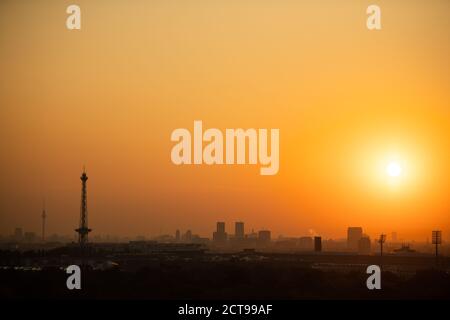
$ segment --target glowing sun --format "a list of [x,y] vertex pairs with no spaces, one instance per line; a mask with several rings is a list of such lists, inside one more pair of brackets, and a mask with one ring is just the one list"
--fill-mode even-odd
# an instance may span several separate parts
[[402,168],[399,163],[395,162],[390,162],[386,167],[386,173],[391,177],[396,177],[400,176],[402,172]]

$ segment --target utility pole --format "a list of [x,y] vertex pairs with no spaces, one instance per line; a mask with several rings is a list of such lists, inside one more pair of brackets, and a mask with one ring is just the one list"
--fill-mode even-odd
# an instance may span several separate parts
[[378,240],[378,242],[380,245],[380,267],[382,267],[383,263],[383,246],[386,240],[386,236],[385,234],[381,234]]
[[439,260],[438,255],[439,257],[438,251],[438,247],[442,242],[442,231],[438,230],[434,230],[433,232],[432,230],[432,244],[436,245],[435,246],[436,268],[437,267],[438,267]]
[[381,234],[378,240],[378,241],[380,245],[380,255],[382,258],[383,254],[383,246],[386,240],[386,236],[385,234]]

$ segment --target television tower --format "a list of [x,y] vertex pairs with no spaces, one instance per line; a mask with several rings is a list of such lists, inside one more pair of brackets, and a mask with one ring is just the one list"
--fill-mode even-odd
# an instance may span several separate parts
[[41,215],[42,219],[42,242],[45,242],[45,226],[47,214],[46,216],[45,202],[45,198],[43,201],[43,206],[42,217]]
[[88,178],[84,167],[83,172],[80,178],[82,182],[81,200],[80,215],[80,219],[79,228],[75,230],[79,235],[78,241],[80,246],[85,246],[88,241],[88,233],[92,230],[88,228],[88,223],[87,200],[87,182]]

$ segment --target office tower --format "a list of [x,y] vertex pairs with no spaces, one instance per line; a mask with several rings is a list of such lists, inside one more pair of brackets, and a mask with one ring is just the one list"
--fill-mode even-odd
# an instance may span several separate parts
[[244,222],[235,222],[235,238],[239,239],[243,239],[244,237]]
[[261,245],[265,246],[270,244],[271,238],[271,231],[267,230],[262,230],[258,232],[258,244]]
[[300,250],[307,250],[309,251],[313,250],[313,238],[311,237],[300,237],[298,241],[298,246]]
[[177,229],[175,234],[175,238],[176,242],[179,242],[181,237],[180,234],[180,230]]
[[219,233],[225,233],[225,222],[217,222],[217,230],[215,230]]
[[185,234],[185,241],[190,242],[192,241],[192,232],[191,230],[187,230]]
[[22,228],[17,227],[16,229],[15,227],[14,236],[14,240],[18,242],[22,241],[23,237],[23,233]]
[[322,240],[320,236],[315,236],[314,239],[314,251],[317,252],[321,252],[322,250]]
[[227,239],[227,234],[225,231],[225,222],[217,222],[217,227],[216,232],[213,233],[213,241],[217,243],[222,243],[226,241]]
[[358,250],[359,254],[370,254],[371,252],[371,242],[369,237],[367,236],[363,236],[358,242]]
[[358,251],[358,243],[361,238],[362,238],[363,234],[363,229],[360,227],[349,227],[347,233],[347,246],[348,250],[353,251]]
[[24,235],[24,241],[27,243],[32,243],[36,242],[37,238],[36,234],[33,232],[25,232]]
[[393,242],[397,242],[397,232],[392,232],[391,237],[391,241]]

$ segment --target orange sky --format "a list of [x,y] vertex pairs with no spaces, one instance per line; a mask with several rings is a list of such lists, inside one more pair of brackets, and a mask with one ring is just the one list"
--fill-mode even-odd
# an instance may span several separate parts
[[[367,31],[365,10],[371,1],[218,1],[197,0],[183,1],[76,1],[81,8],[82,31],[70,31],[65,28],[66,8],[72,1],[0,1],[0,233],[10,234],[16,226],[39,233],[42,198],[47,200],[49,233],[72,234],[79,220],[80,176],[83,164],[87,166],[89,219],[92,234],[151,235],[189,229],[209,238],[218,220],[227,221],[227,231],[232,233],[232,223],[237,220],[245,221],[247,231],[268,228],[276,235],[302,236],[313,230],[326,238],[345,237],[347,226],[362,226],[370,236],[397,231],[399,238],[425,240],[434,228],[442,229],[447,240],[450,233],[450,64],[450,36],[450,1],[375,1],[382,9],[382,31]],[[280,128],[280,170],[276,176],[260,176],[258,166],[174,166],[170,160],[170,133],[177,128],[192,128],[194,120],[202,120],[205,128]],[[383,169],[392,158],[403,167],[402,177],[392,184]]]

